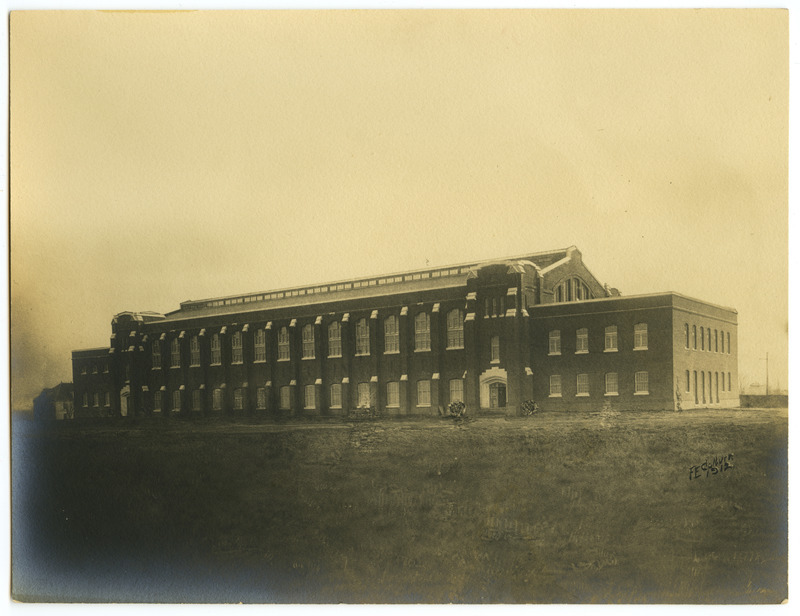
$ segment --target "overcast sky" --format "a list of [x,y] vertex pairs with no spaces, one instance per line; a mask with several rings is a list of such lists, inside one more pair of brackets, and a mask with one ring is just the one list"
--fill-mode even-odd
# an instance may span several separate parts
[[181,301],[551,249],[577,245],[594,275],[627,294],[674,291],[739,310],[739,371],[745,385],[763,379],[765,353],[769,352],[770,383],[787,386],[787,303],[788,13],[784,11],[708,11],[107,13],[15,13],[11,21],[11,367],[13,408],[27,408],[40,388],[71,380],[72,349],[108,346],[112,315],[127,310],[173,311]]

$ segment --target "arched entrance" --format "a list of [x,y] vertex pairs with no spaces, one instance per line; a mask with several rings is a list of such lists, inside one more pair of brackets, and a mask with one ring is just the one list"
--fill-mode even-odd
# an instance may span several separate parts
[[506,407],[507,399],[507,371],[498,367],[494,367],[480,374],[480,407],[486,409],[501,409]]

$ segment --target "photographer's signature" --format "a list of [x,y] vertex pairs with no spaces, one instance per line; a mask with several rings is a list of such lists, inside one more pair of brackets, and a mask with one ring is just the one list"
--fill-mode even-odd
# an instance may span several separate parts
[[734,453],[720,456],[714,456],[711,460],[707,460],[698,465],[691,466],[689,469],[689,480],[712,476],[731,470],[733,467],[733,459]]

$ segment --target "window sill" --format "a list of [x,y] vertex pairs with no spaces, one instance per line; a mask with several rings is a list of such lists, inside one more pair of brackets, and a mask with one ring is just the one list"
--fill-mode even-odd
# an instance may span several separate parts
[[576,356],[578,354],[587,354],[590,352],[587,350],[576,350],[575,352]]
[[210,366],[213,367],[218,367],[222,365],[221,363],[211,363]]
[[[289,362],[292,360],[289,358],[281,358],[277,359],[277,362]],[[287,410],[289,409],[285,409],[283,410]]]
[[498,365],[500,364],[500,360],[498,359],[494,360],[491,360],[490,363],[492,365]]
[[560,356],[561,354],[561,352],[551,352],[547,354],[549,355],[547,356]]
[[605,354],[606,353],[610,353],[614,352],[614,353],[618,352],[618,350],[617,348],[614,348],[610,349],[604,349]]
[[419,408],[430,408],[431,406],[431,404],[417,404],[416,407]]
[[648,350],[648,347],[635,347],[634,346],[633,351],[644,351]]
[[562,398],[562,394],[549,394],[548,398]]
[[199,364],[190,364],[189,368],[198,368],[202,366]]
[[414,352],[417,353],[429,352],[432,350],[429,348],[425,349],[415,349]]
[[342,406],[340,405],[332,405],[328,408],[333,409],[342,409]]
[[243,365],[244,362],[242,361],[233,361],[232,360],[231,365]]
[[303,361],[312,360],[316,359],[315,355],[310,357],[302,357],[301,360]]
[[395,408],[399,408],[399,404],[387,404],[386,407],[388,409]]
[[370,353],[355,353],[354,356],[357,357],[369,357],[370,355]]
[[446,350],[463,350],[464,348],[463,344],[462,346],[456,346],[446,347]]
[[384,351],[384,355],[399,355],[400,353],[399,349],[394,351]]
[[[151,370],[158,371],[162,370],[161,369],[160,367],[156,366],[154,367],[152,367]],[[84,375],[86,374],[81,374]]]
[[[330,359],[341,358],[342,356],[341,354],[338,354],[334,355],[329,355],[327,356],[329,360]],[[339,408],[341,408],[340,406]]]
[[588,397],[591,395],[588,393],[578,393],[577,392],[576,397]]
[[644,396],[649,395],[649,391],[645,391],[647,392],[634,392],[633,396]]
[[259,363],[264,364],[266,363],[266,359],[256,359],[252,361],[254,362],[252,363]]
[[615,397],[619,395],[618,392],[608,392],[610,393],[605,393],[604,396],[609,397]]

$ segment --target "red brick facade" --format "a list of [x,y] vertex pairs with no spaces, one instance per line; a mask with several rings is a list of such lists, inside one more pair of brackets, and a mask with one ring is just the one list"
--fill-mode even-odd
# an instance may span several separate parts
[[[736,383],[736,312],[673,294],[624,297],[600,284],[583,264],[579,251],[569,249],[508,259],[220,299],[185,302],[173,314],[123,313],[113,318],[110,348],[73,353],[76,414],[138,415],[143,414],[341,414],[366,405],[386,414],[441,414],[453,399],[463,399],[469,412],[517,413],[523,401],[534,398],[542,409],[637,408],[669,408],[694,406],[694,380],[685,393],[685,371],[705,384],[706,403],[700,393],[697,405],[738,405],[738,393],[725,387],[730,379]],[[725,352],[685,350],[684,324],[711,332],[712,346],[725,338]],[[616,327],[616,350],[606,350],[606,327]],[[616,392],[608,389],[606,374],[616,374]],[[92,373],[93,362],[108,366],[108,372]],[[554,352],[551,332],[559,331],[558,352]],[[95,392],[107,404],[93,406]],[[81,407],[84,393],[89,397],[89,407]]]

